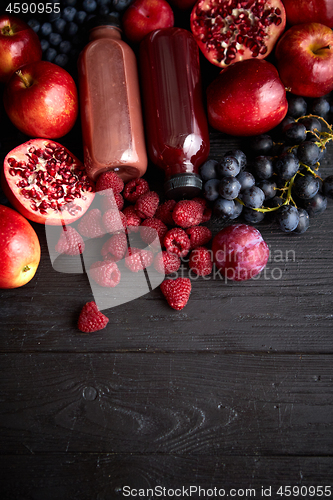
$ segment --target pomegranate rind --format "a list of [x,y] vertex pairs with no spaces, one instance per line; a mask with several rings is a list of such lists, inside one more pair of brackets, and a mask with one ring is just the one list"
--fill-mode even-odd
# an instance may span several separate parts
[[[58,225],[69,224],[79,219],[87,211],[95,196],[95,188],[93,182],[87,177],[82,162],[66,148],[62,145],[52,140],[39,138],[37,139],[32,139],[16,147],[7,154],[4,160],[4,165],[1,174],[1,184],[5,195],[13,207],[25,217],[34,222],[51,225]],[[47,207],[43,208],[44,214],[40,210],[32,210],[31,205],[36,204],[37,206],[45,199],[46,202],[54,201],[51,196],[51,200],[45,195],[42,199],[37,201],[30,197],[24,197],[22,190],[30,191],[31,188],[36,187],[38,171],[46,171],[45,164],[47,160],[40,158],[36,168],[27,179],[29,185],[20,187],[17,184],[25,178],[19,175],[12,175],[13,167],[13,158],[17,163],[24,162],[24,168],[14,167],[14,170],[28,170],[25,165],[29,162],[28,155],[33,147],[36,150],[44,150],[51,143],[55,149],[59,148],[71,157],[71,162],[67,172],[71,172],[72,176],[77,180],[73,184],[77,186],[77,195],[71,200],[65,201],[64,196],[57,199],[62,209]],[[48,173],[48,177],[53,177],[53,181],[49,181],[49,185],[61,179],[60,174],[56,173],[54,176]],[[83,181],[84,188],[79,188],[78,183],[83,175],[87,178]],[[63,187],[65,194],[68,198],[66,190],[68,185],[64,181],[58,185]]]
[[190,26],[194,37],[202,53],[212,64],[224,68],[235,62],[253,58],[264,59],[271,53],[276,43],[286,26],[286,14],[284,6],[281,0],[269,0],[265,1],[251,0],[199,0],[192,9],[190,19]]

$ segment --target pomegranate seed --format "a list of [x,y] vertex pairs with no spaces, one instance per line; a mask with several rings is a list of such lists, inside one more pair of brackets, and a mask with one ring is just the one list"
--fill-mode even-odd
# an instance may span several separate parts
[[36,204],[35,203],[31,203],[30,206],[31,209],[35,211],[39,210],[38,209]]
[[12,176],[15,176],[16,174],[16,170],[14,168],[10,168],[9,170],[9,174]]
[[13,167],[17,166],[17,162],[15,158],[11,157],[9,158],[8,159],[8,164],[12,167]]

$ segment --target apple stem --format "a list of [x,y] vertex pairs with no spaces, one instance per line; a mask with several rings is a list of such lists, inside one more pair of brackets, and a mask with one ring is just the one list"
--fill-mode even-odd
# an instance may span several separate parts
[[28,265],[24,266],[24,267],[22,271],[25,272],[30,271],[30,267]]
[[22,74],[21,70],[17,70],[16,73],[22,82],[25,86],[27,88],[29,88],[32,84],[29,78]]

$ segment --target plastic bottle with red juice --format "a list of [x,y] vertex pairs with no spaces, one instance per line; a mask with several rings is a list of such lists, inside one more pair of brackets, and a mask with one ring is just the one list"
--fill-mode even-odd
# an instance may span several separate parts
[[80,106],[84,155],[84,162],[88,176],[95,180],[102,172],[113,170],[125,181],[142,176],[146,172],[148,162],[145,142],[137,62],[134,52],[121,38],[121,32],[118,18],[112,14],[105,16],[95,16],[90,20],[89,29],[89,42],[79,56],[78,67]]
[[197,196],[201,192],[202,183],[198,172],[200,165],[204,163],[208,156],[210,148],[208,126],[203,103],[198,45],[189,31],[179,28],[167,28],[154,31],[145,37],[140,44],[139,61],[142,89],[148,157],[156,165],[165,171],[165,193],[168,198],[176,198]]

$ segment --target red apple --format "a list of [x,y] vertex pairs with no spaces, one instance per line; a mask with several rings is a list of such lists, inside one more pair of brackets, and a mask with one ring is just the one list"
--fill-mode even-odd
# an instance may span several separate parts
[[174,15],[171,7],[166,0],[135,0],[127,9],[124,14],[122,20],[123,29],[126,36],[131,42],[138,43],[143,39],[145,35],[157,29],[164,28],[173,27],[174,23]]
[[76,120],[78,113],[78,97],[77,90],[74,80],[66,70],[50,62],[40,61],[27,65],[15,72],[7,84],[4,93],[4,105],[9,118],[20,131],[29,136],[47,138],[55,138],[62,137],[70,131]]
[[0,288],[6,289],[9,288],[16,288],[22,286],[30,281],[34,276],[40,261],[41,250],[38,238],[36,233],[28,221],[23,216],[7,206],[0,205],[0,260],[1,264],[0,283]]
[[227,279],[238,281],[243,281],[252,278],[260,273],[266,265],[269,257],[269,249],[260,232],[252,226],[244,224],[235,224],[222,229],[214,238],[212,244],[212,250],[214,262],[217,267]]
[[315,23],[307,23],[298,25],[292,27],[286,31],[277,44],[275,53],[277,66],[282,82],[293,94],[310,97],[320,97],[330,92],[333,88],[333,33],[331,29],[323,24]]
[[304,23],[315,22],[323,24],[333,28],[333,4],[332,0],[283,0],[286,12],[288,24],[295,25]]
[[280,79],[276,68],[270,63],[264,60],[254,59],[250,59],[234,63],[221,71],[217,78],[211,82],[207,89],[207,103],[208,119],[211,126],[220,131],[231,135],[242,136],[249,136],[263,134],[278,125],[286,115],[288,107],[285,88]]
[[41,45],[37,34],[23,21],[15,16],[5,15],[0,15],[0,82],[6,82],[15,71],[22,66],[28,63],[41,60],[42,54]]

